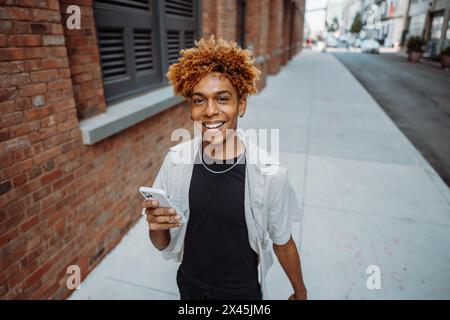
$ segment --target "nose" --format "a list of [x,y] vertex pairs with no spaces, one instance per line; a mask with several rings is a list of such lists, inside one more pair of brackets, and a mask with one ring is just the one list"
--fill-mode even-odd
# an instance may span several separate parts
[[207,116],[210,117],[211,117],[219,113],[219,109],[216,104],[215,101],[208,100],[207,106],[205,111]]

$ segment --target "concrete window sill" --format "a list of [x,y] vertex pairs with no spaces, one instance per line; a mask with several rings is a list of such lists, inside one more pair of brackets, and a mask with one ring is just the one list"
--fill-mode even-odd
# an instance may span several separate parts
[[107,107],[106,112],[96,116],[80,121],[80,127],[82,135],[83,143],[87,145],[91,145],[117,133],[138,123],[183,101],[183,97],[173,95],[172,87],[168,86],[150,92],[146,94],[120,102],[111,106]]

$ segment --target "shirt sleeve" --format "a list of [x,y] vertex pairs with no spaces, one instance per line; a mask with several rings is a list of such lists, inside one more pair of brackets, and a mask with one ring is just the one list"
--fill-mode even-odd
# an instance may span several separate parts
[[269,189],[268,227],[268,232],[271,239],[274,244],[281,245],[287,243],[291,236],[291,228],[294,215],[295,216],[300,216],[300,207],[294,190],[289,180],[287,169],[281,167],[277,175],[273,180]]
[[168,167],[170,159],[168,158],[171,156],[170,151],[171,153],[170,149],[166,154],[160,169],[155,179],[153,184],[153,188],[157,188],[162,189],[166,191],[169,189],[169,172]]

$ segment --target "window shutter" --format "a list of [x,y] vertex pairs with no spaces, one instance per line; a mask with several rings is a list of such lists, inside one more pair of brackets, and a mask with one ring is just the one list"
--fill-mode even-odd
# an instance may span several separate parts
[[194,31],[185,31],[184,43],[184,47],[189,48],[194,46],[195,35]]
[[134,29],[134,51],[135,55],[136,67],[138,73],[147,70],[153,70],[154,68],[152,38],[152,34],[150,30],[146,30]]
[[178,30],[168,30],[167,33],[167,56],[169,65],[176,62],[178,58],[180,47],[181,49],[180,36],[180,31]]
[[156,21],[152,14],[154,12],[151,0],[99,0],[95,2],[94,10],[97,30],[97,34],[106,100],[109,102],[128,95],[150,88],[155,85],[162,82],[161,65],[159,42]]
[[142,10],[148,12],[150,9],[149,1],[147,0],[97,0],[96,3],[100,3],[108,6],[109,5],[115,7],[121,7],[125,9],[133,9]]
[[98,28],[98,41],[101,59],[104,82],[110,82],[122,77],[126,77],[125,45],[122,28]]
[[186,48],[194,47],[194,41],[198,36],[196,30],[196,17],[197,1],[193,0],[166,0],[164,9],[166,21],[166,29],[167,45],[166,52],[168,64],[169,65],[176,62],[179,56],[179,50]]
[[177,16],[181,17],[194,18],[194,1],[190,0],[166,0],[166,13],[170,15]]

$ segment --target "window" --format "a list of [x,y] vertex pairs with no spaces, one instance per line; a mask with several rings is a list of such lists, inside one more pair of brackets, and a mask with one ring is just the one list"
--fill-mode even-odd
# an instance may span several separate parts
[[441,38],[443,22],[444,18],[443,16],[443,12],[441,12],[434,14],[432,17],[431,27],[430,34],[430,39],[439,39]]
[[419,14],[412,17],[411,18],[409,28],[409,35],[412,36],[418,36],[422,37],[424,32],[426,18],[426,14],[424,12],[423,14]]
[[450,18],[448,21],[446,33],[446,39],[449,40],[450,40]]
[[195,32],[196,28],[194,1],[188,0],[166,0],[165,3],[166,30],[167,52],[167,59],[169,65],[177,61],[179,55],[179,51],[184,48],[194,47],[194,41],[196,38]]
[[165,82],[165,74],[169,65],[177,61],[179,50],[194,46],[194,41],[198,35],[196,28],[197,6],[195,0],[167,0],[163,1],[151,0],[96,0],[94,10],[106,102],[110,102],[129,95],[161,85]]

